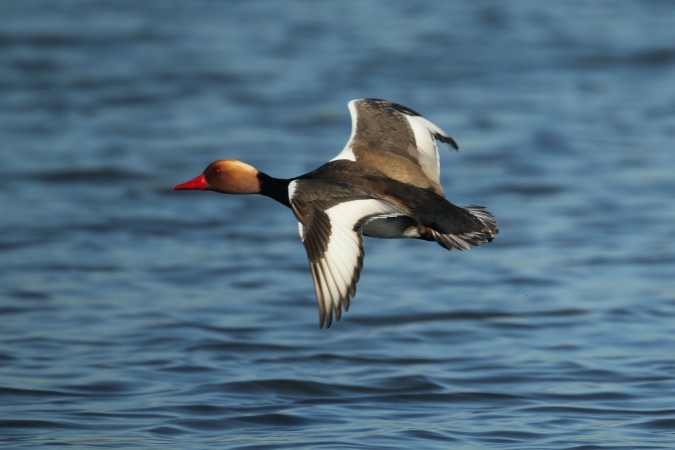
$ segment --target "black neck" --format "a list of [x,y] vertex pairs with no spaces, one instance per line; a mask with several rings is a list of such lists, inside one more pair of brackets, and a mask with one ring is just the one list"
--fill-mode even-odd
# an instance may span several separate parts
[[288,196],[288,189],[289,183],[293,180],[287,179],[279,179],[271,177],[259,171],[258,176],[260,183],[260,188],[261,186],[260,194],[271,198],[290,208],[290,204]]

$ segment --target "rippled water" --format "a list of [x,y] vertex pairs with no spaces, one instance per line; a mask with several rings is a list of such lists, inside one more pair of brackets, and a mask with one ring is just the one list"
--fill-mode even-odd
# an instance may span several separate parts
[[[84,1],[0,1],[0,444],[7,447],[218,448],[672,448],[675,443],[675,156],[672,145],[675,134],[675,3],[663,1],[529,2],[274,2]],[[461,145],[459,154],[442,149],[442,182],[453,203],[485,205],[498,219],[501,233],[493,243],[468,252],[448,252],[428,242],[367,240],[365,267],[351,311],[329,330],[320,330],[311,278],[293,214],[267,198],[171,191],[171,187],[200,173],[210,161],[223,157],[242,159],[275,176],[288,177],[309,171],[336,155],[350,136],[349,99],[383,97],[416,109],[450,133]]]

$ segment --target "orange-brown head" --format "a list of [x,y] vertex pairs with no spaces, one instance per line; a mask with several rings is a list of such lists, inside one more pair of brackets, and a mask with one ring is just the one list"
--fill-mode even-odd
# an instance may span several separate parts
[[174,190],[211,190],[223,193],[234,194],[251,194],[260,193],[261,187],[261,182],[258,177],[259,171],[253,167],[243,162],[231,159],[222,159],[212,163],[206,168],[202,174],[187,182],[174,186]]

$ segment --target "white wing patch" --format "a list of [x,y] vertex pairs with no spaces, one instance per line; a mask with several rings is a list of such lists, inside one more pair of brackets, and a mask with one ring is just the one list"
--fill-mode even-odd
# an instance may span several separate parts
[[294,200],[295,194],[297,187],[298,184],[296,180],[294,180],[289,183],[288,188],[288,194],[289,202],[291,202]]
[[386,201],[377,199],[364,199],[341,203],[324,211],[330,220],[331,232],[325,253],[318,262],[310,264],[321,315],[321,324],[325,321],[330,327],[333,311],[338,321],[340,317],[342,306],[348,310],[350,298],[355,295],[355,286],[360,274],[364,254],[361,227],[373,219],[403,215],[402,211]]
[[440,186],[440,160],[435,135],[449,137],[444,131],[428,120],[421,116],[411,116],[406,114],[404,116],[408,121],[414,133],[416,145],[418,152],[418,161],[425,175],[431,180]]
[[329,161],[345,159],[347,160],[356,161],[356,158],[353,152],[352,147],[353,140],[356,132],[357,126],[357,112],[355,104],[358,100],[353,100],[348,103],[348,107],[350,112],[352,124],[351,134],[349,139],[343,150],[335,157]]

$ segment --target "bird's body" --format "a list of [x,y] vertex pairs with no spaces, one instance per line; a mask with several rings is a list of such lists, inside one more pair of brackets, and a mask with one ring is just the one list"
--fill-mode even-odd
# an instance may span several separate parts
[[316,170],[292,179],[273,178],[242,162],[229,159],[214,161],[202,174],[189,182],[178,185],[174,189],[206,189],[224,193],[241,194],[258,193],[272,198],[292,209],[299,223],[299,232],[308,255],[320,312],[320,326],[331,326],[333,314],[339,321],[343,307],[346,311],[354,295],[364,256],[362,235],[379,238],[415,238],[436,242],[445,248],[469,249],[469,245],[491,241],[498,230],[491,214],[478,206],[458,207],[446,200],[439,179],[440,171],[436,139],[456,147],[455,141],[439,128],[409,108],[382,100],[366,99],[349,102],[352,119],[352,134],[348,143],[338,156]]

